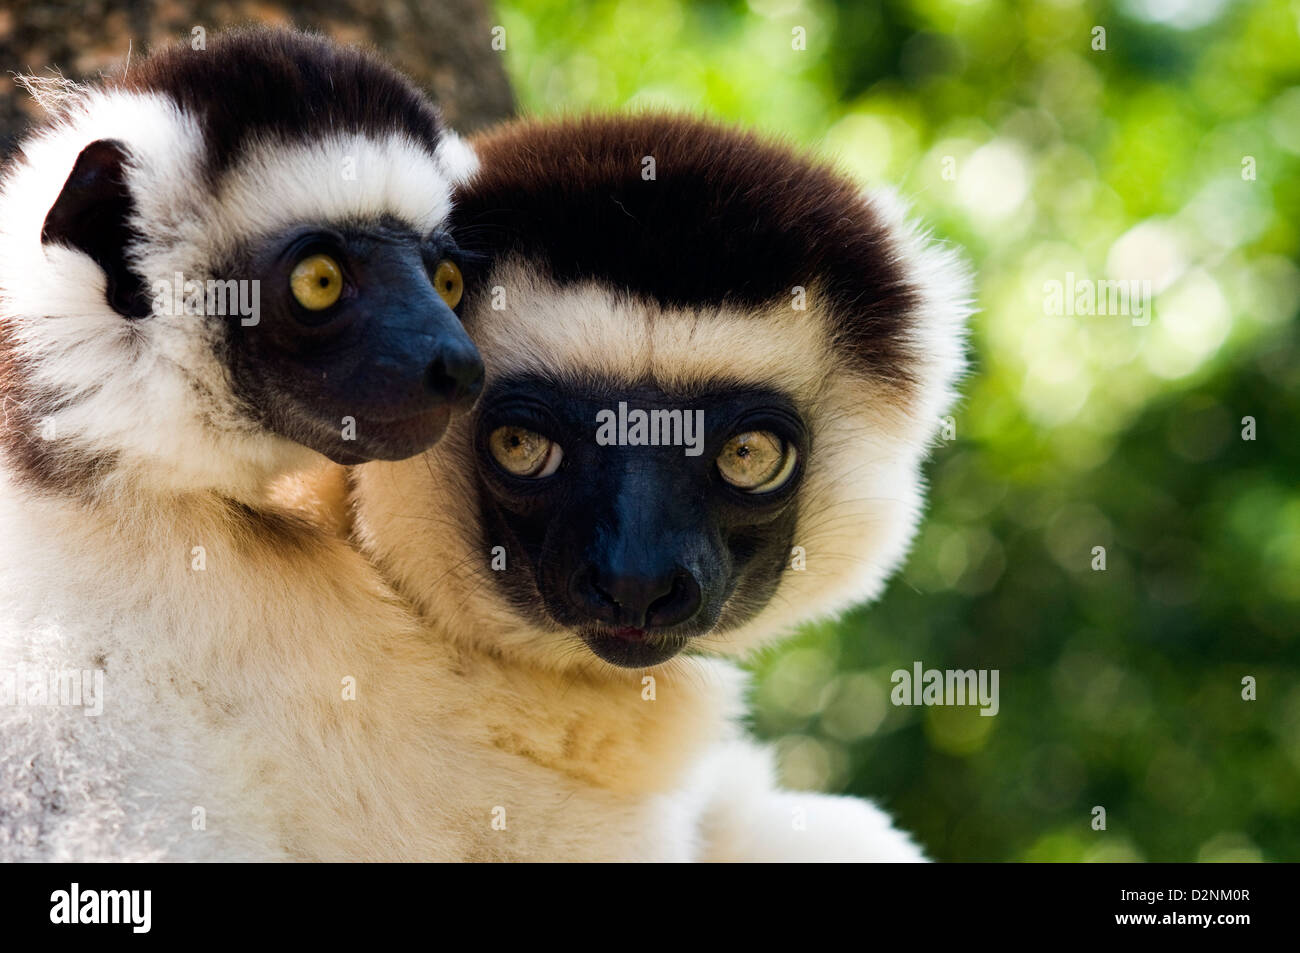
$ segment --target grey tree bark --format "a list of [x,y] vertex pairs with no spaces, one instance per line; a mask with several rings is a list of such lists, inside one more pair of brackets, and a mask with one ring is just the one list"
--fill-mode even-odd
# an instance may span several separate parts
[[6,0],[0,14],[0,154],[7,153],[37,113],[36,107],[14,81],[14,73],[44,74],[53,68],[71,79],[87,79],[104,72],[121,69],[128,56],[144,56],[149,46],[172,39],[189,39],[194,27],[203,27],[209,34],[224,27],[253,23],[289,25],[321,32],[342,41],[373,46],[430,93],[440,106],[449,125],[464,133],[512,115],[515,105],[500,52],[491,50],[492,13],[488,0],[295,0],[283,3],[252,0],[127,0],[115,3],[94,0]]

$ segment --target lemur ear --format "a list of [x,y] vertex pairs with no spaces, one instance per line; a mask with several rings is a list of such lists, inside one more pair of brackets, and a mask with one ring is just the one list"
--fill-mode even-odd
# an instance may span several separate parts
[[129,225],[135,204],[127,184],[125,171],[128,155],[122,142],[106,139],[93,142],[83,149],[44,223],[41,236],[42,244],[61,244],[84,252],[100,266],[107,278],[106,296],[109,304],[122,315],[133,318],[142,317],[150,311],[142,277],[130,268],[126,258],[126,249],[138,236]]

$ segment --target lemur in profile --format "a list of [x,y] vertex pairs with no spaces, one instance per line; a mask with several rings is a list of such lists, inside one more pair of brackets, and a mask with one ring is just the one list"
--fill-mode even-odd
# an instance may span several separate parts
[[360,729],[338,701],[340,681],[366,674],[353,642],[373,630],[379,656],[400,655],[401,634],[416,638],[407,611],[354,552],[266,500],[273,479],[326,458],[341,463],[408,457],[432,444],[482,387],[483,365],[454,311],[461,293],[460,254],[446,226],[452,187],[472,169],[473,157],[409,81],[372,56],[296,33],[251,31],[216,37],[202,50],[171,46],[98,87],[34,82],[53,114],[11,158],[0,185],[0,851],[0,859],[273,859],[331,851],[306,819],[319,801],[321,828],[353,822],[332,814],[380,774],[344,755]]
[[350,472],[354,537],[453,657],[454,681],[434,688],[449,697],[479,685],[473,709],[439,721],[444,733],[479,734],[482,750],[464,754],[442,792],[463,817],[457,834],[477,833],[476,856],[534,859],[916,860],[922,853],[865,800],[779,790],[768,752],[735,727],[743,705],[741,677],[724,657],[741,655],[807,621],[875,597],[910,545],[923,506],[921,466],[964,366],[964,326],[971,309],[969,276],[956,255],[919,234],[890,194],[865,194],[835,171],[755,136],[684,117],[634,116],[513,124],[474,141],[479,171],[456,193],[450,226],[471,259],[461,314],[489,369],[478,407],[419,460],[365,463]]

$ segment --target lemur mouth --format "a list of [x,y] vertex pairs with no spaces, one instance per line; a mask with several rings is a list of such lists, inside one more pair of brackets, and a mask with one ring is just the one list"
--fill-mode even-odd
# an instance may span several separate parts
[[579,633],[588,648],[599,658],[618,667],[637,669],[652,667],[667,661],[683,650],[689,641],[688,637],[654,630],[634,627],[601,627],[584,627]]
[[[397,445],[403,453],[407,447],[417,447],[416,452],[421,452],[434,444],[443,436],[452,416],[452,410],[449,406],[443,405],[406,418],[382,423],[383,443]],[[400,460],[405,457],[393,457]]]
[[450,407],[443,405],[421,413],[391,421],[357,419],[357,432],[352,440],[332,438],[327,445],[313,447],[335,462],[344,465],[354,465],[374,460],[402,460],[419,454],[441,439],[450,421],[452,413]]
[[609,635],[619,638],[633,640],[640,640],[646,638],[647,632],[645,629],[632,627],[620,627],[609,630]]

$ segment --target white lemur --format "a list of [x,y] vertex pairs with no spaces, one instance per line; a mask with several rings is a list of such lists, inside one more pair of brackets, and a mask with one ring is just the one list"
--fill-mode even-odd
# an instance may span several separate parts
[[[250,31],[214,38],[203,51],[173,46],[95,87],[32,81],[54,114],[12,156],[0,185],[0,830],[0,857],[12,859],[276,858],[331,848],[284,817],[310,813],[309,798],[323,799],[321,825],[334,827],[354,781],[294,801],[276,778],[311,784],[317,777],[296,763],[349,745],[355,726],[331,706],[343,678],[363,675],[367,660],[349,648],[365,625],[414,637],[408,614],[353,552],[265,501],[272,479],[325,458],[340,462],[407,457],[429,446],[482,386],[483,364],[453,310],[462,291],[457,249],[445,226],[452,186],[472,169],[473,158],[411,83],[370,55],[290,32]],[[320,716],[309,726],[295,726],[294,711]],[[380,638],[377,653],[401,651]]]
[[917,848],[866,801],[779,790],[768,754],[733,727],[742,704],[740,679],[722,656],[742,654],[805,621],[875,597],[911,542],[922,506],[921,465],[963,366],[970,279],[956,256],[918,234],[889,194],[864,195],[836,172],[759,138],[688,118],[634,116],[514,124],[475,141],[479,171],[455,196],[450,228],[472,258],[462,319],[486,359],[489,381],[476,409],[419,460],[362,464],[351,472],[354,537],[457,660],[450,691],[481,685],[474,713],[489,749],[459,760],[463,777],[445,784],[488,857],[752,860],[922,859]]
[[[48,90],[57,117],[21,146],[0,184],[0,396],[4,410],[0,496],[0,860],[371,860],[573,856],[684,859],[695,854],[699,793],[646,797],[629,766],[648,760],[662,767],[690,756],[679,731],[602,738],[594,755],[573,751],[574,772],[560,775],[499,744],[539,715],[538,697],[556,702],[555,716],[594,726],[623,704],[627,721],[648,712],[636,696],[611,700],[603,682],[577,686],[562,675],[486,668],[454,646],[434,639],[358,551],[273,502],[272,479],[319,461],[398,456],[424,448],[482,384],[480,362],[453,313],[466,260],[445,227],[451,190],[475,162],[412,88],[375,60],[298,35],[241,34],[209,42],[205,51],[166,50],[101,88]],[[668,680],[659,693],[687,723],[720,724],[718,694]],[[499,837],[493,808],[518,802],[521,782],[534,807],[557,820],[549,832]],[[207,281],[260,281],[256,309],[210,306]],[[177,291],[187,300],[204,283],[192,313],[172,313]],[[615,772],[616,783],[592,787],[588,770]],[[588,828],[586,816],[617,822]]]
[[[618,393],[634,378],[648,401],[696,393],[708,420],[766,390],[767,431],[797,445],[780,451],[793,502],[750,530],[666,510],[665,540],[715,528],[743,570],[718,624],[694,642],[742,641],[873,592],[907,543],[918,505],[916,463],[958,363],[963,284],[951,261],[911,233],[891,205],[861,205],[846,183],[775,148],[688,121],[516,131],[485,143],[495,170],[465,195],[466,252],[447,218],[450,187],[475,166],[412,91],[374,61],[302,37],[244,37],[159,55],[122,81],[63,100],[58,121],[26,144],[0,185],[0,380],[6,416],[0,518],[0,695],[0,835],[4,859],[555,859],[916,858],[915,848],[864,802],[777,792],[760,751],[738,735],[739,677],[725,660],[656,658],[663,622],[548,622],[526,592],[525,525],[487,495],[480,427],[452,418],[449,453],[357,474],[360,537],[426,617],[418,618],[357,551],[266,499],[270,479],[319,459],[395,458],[428,444],[479,386],[477,364],[446,310],[462,289],[456,265],[507,287],[512,307],[500,316],[474,287],[458,309],[501,360],[492,413],[502,409],[500,386],[573,385],[565,400],[580,410],[601,376]],[[666,239],[699,234],[722,269],[715,283],[653,286],[569,257],[565,229],[600,224],[616,257],[646,251],[610,220],[647,211],[620,159],[626,153],[639,180],[642,155],[655,155],[690,218],[659,224]],[[522,206],[516,211],[556,235],[558,257],[505,242],[491,183],[510,180],[501,161],[521,163],[522,199],[553,175],[557,189],[603,167],[613,209]],[[260,278],[266,289],[258,325],[165,309],[169,281]],[[94,718],[42,695],[42,679],[74,671],[103,674]],[[804,583],[776,574],[765,533],[785,521],[813,558]],[[778,206],[804,224],[783,243],[746,220],[745,204]],[[597,509],[607,501],[577,480],[553,519],[582,534],[580,500]],[[487,441],[507,458],[537,452],[541,420]],[[550,439],[541,472],[572,475],[585,445]],[[652,694],[635,670],[586,663],[580,630],[617,662],[655,666]],[[775,288],[792,270],[806,279],[807,311],[783,309]],[[779,447],[755,429],[755,445],[733,446],[734,475]],[[714,597],[715,580],[698,574],[699,596],[670,589],[669,609]],[[498,537],[515,575],[486,577]],[[564,344],[591,332],[592,365]],[[324,245],[293,245],[301,226],[326,236]],[[765,198],[744,186],[745,169],[772,192]],[[652,461],[627,457],[629,475]],[[756,255],[747,278],[737,256]]]

